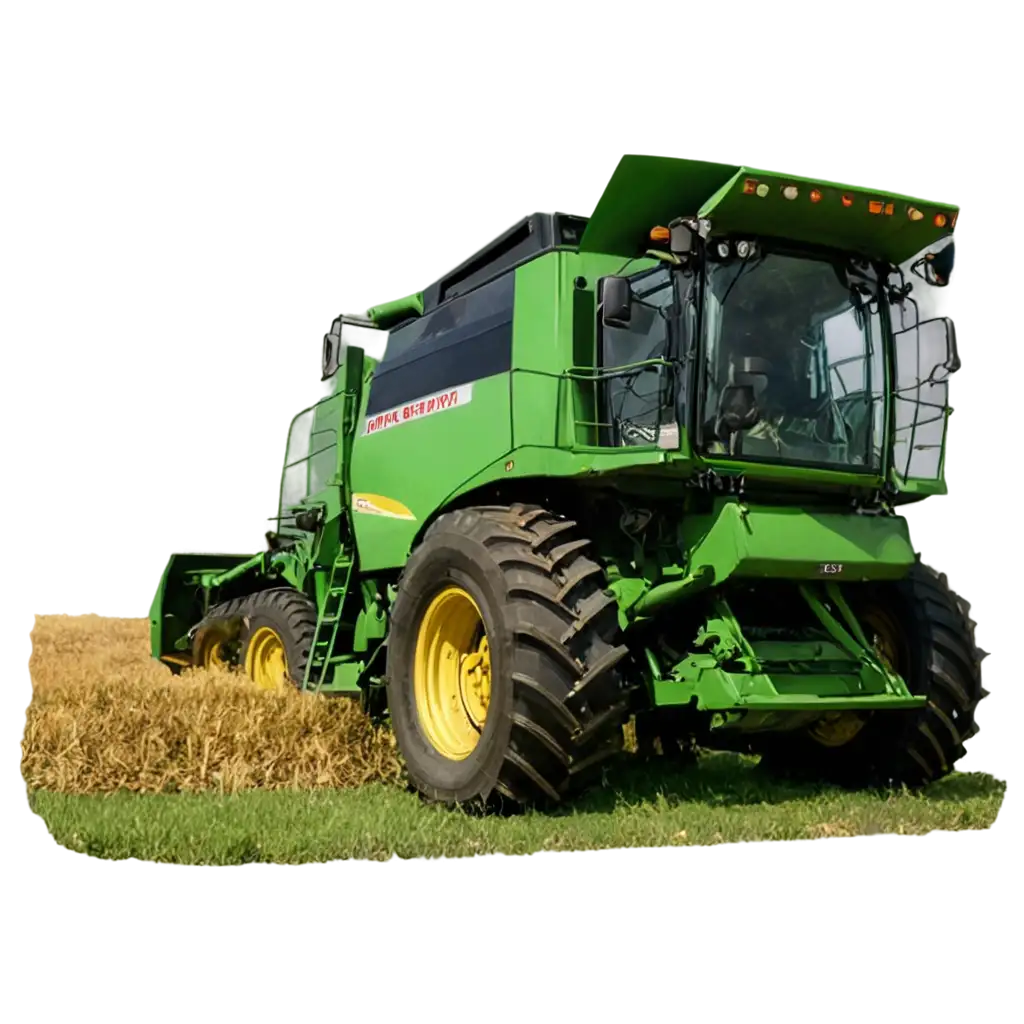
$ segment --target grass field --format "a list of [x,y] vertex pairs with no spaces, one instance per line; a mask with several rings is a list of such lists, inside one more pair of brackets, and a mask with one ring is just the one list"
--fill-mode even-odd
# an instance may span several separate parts
[[33,634],[33,698],[27,714],[22,764],[32,806],[62,846],[95,856],[197,864],[292,863],[349,858],[425,857],[716,843],[988,828],[999,813],[1006,785],[984,774],[956,774],[915,795],[905,792],[846,792],[832,787],[784,782],[767,775],[753,759],[724,754],[707,755],[691,766],[627,764],[585,799],[558,813],[483,818],[424,805],[406,789],[390,734],[372,727],[351,703],[322,697],[262,694],[235,676],[197,672],[175,677],[148,658],[144,621],[40,616]]
[[624,770],[614,786],[593,793],[570,810],[552,814],[531,813],[511,818],[481,817],[422,805],[417,797],[396,786],[376,783],[349,790],[288,790],[162,795],[115,794],[88,796],[36,791],[31,802],[62,846],[97,856],[201,864],[233,864],[257,861],[292,863],[350,858],[429,857],[491,853],[522,854],[546,850],[579,850],[862,835],[880,833],[921,834],[937,829],[979,829],[993,824],[1001,804],[1005,785],[983,774],[953,776],[932,786],[923,795],[848,793],[826,788],[787,786],[761,776],[758,767],[730,755],[713,755],[698,766],[680,770]]

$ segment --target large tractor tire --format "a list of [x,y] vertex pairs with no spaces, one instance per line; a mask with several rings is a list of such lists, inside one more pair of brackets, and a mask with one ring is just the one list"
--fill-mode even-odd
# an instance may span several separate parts
[[615,599],[605,592],[602,568],[582,552],[589,542],[574,535],[575,524],[534,506],[475,507],[444,514],[430,527],[404,569],[393,611],[388,651],[387,692],[393,728],[412,783],[430,801],[481,807],[499,804],[507,809],[553,804],[588,787],[623,746],[623,727],[628,714],[628,691],[618,668],[628,649],[617,644],[618,624]]
[[301,687],[317,623],[316,607],[305,595],[294,589],[280,588],[234,599],[211,608],[196,630],[193,639],[193,664],[199,667],[240,667],[262,689],[274,690],[287,686]]
[[981,685],[981,663],[986,654],[975,645],[974,623],[969,617],[969,604],[949,589],[946,578],[918,561],[906,579],[894,584],[865,584],[854,605],[854,611],[879,654],[903,677],[912,693],[929,698],[927,704],[911,711],[892,711],[863,716],[846,712],[799,735],[773,735],[763,749],[762,763],[785,774],[822,779],[851,787],[870,786],[919,788],[950,773],[965,753],[964,743],[979,731],[974,717],[978,703],[988,694]]

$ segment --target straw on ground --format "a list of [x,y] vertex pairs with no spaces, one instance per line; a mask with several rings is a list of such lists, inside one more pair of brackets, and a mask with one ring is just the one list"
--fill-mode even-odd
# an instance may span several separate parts
[[629,763],[607,777],[606,784],[561,811],[508,818],[475,816],[425,805],[405,788],[401,764],[389,731],[375,727],[349,700],[291,692],[268,695],[238,673],[194,671],[177,676],[150,658],[145,620],[47,616],[37,618],[30,664],[34,694],[27,712],[22,765],[31,803],[59,843],[71,849],[103,857],[130,857],[186,863],[298,862],[346,857],[437,856],[838,837],[878,833],[921,834],[936,829],[986,829],[1001,807],[1006,784],[982,774],[955,774],[916,794],[905,792],[844,792],[828,785],[786,782],[768,775],[753,759],[727,754],[704,755],[697,765]]

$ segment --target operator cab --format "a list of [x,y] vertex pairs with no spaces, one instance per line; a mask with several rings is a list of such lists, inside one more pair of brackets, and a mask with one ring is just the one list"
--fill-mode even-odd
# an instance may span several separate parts
[[[922,322],[903,271],[898,266],[823,247],[770,238],[710,237],[700,241],[690,232],[687,249],[670,264],[644,270],[628,278],[603,279],[599,358],[605,378],[605,445],[665,445],[667,432],[676,424],[689,431],[694,453],[709,459],[739,459],[881,475],[885,470],[887,436],[891,436],[899,475],[939,479],[947,411],[946,378],[959,367],[951,321],[939,318]],[[932,285],[947,283],[953,265],[951,245],[921,255],[909,269]],[[890,432],[887,426],[890,398],[895,413]]]

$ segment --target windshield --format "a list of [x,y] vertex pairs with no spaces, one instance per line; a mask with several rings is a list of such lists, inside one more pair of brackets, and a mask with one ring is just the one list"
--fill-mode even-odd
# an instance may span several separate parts
[[705,292],[705,395],[701,425],[707,454],[828,466],[840,469],[881,470],[884,429],[884,351],[877,300],[878,284],[871,268],[806,256],[770,252],[746,259],[710,265]]

